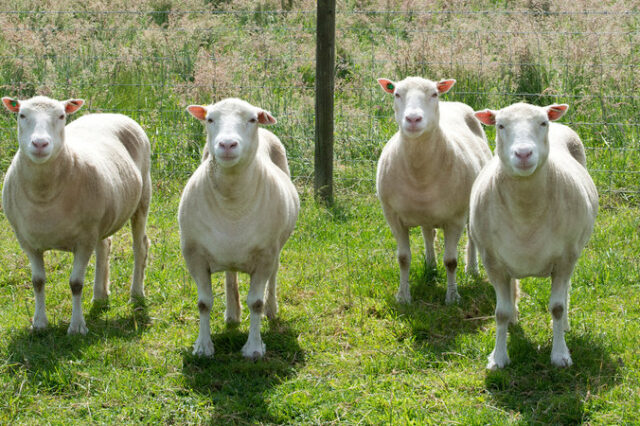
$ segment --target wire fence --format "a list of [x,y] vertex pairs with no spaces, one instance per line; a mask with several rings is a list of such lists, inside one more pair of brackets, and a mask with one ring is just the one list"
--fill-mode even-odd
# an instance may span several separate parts
[[[373,2],[339,2],[336,18],[335,181],[338,197],[374,193],[375,167],[382,147],[398,128],[393,120],[392,101],[378,88],[376,77],[400,79],[411,74],[433,79],[454,78],[458,81],[446,99],[465,102],[477,109],[502,107],[520,100],[542,105],[560,101],[570,104],[569,114],[562,120],[580,134],[587,150],[589,168],[602,195],[635,204],[640,200],[640,69],[640,12],[620,1],[607,9],[578,11],[580,5],[531,0],[518,9],[411,10],[411,5],[388,11]],[[293,178],[302,192],[308,192],[313,181],[315,49],[315,9],[297,10],[288,2],[289,9],[271,10],[268,3],[237,11],[224,1],[208,1],[209,9],[171,10],[171,2],[158,3],[159,10],[18,10],[0,10],[0,94],[26,98],[40,93],[58,98],[81,97],[87,100],[87,111],[118,112],[131,116],[142,124],[153,142],[154,179],[186,180],[197,166],[205,134],[200,124],[185,112],[186,105],[210,103],[228,96],[240,97],[270,110],[279,121],[272,129],[287,147]],[[0,167],[5,171],[16,148],[15,119],[4,113],[0,118]],[[362,4],[373,4],[368,11]]]

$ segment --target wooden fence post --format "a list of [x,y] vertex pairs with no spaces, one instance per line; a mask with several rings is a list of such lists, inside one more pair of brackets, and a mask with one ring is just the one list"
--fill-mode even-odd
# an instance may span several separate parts
[[314,182],[315,197],[329,204],[333,204],[333,153],[334,131],[334,80],[335,58],[335,0],[317,0],[317,11],[316,32],[317,36],[316,45],[315,110],[315,156],[314,169],[315,173]]

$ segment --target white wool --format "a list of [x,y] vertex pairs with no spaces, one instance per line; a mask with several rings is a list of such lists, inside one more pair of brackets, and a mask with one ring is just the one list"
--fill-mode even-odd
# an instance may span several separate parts
[[35,330],[47,327],[44,290],[45,275],[43,252],[52,249],[74,252],[74,259],[70,282],[73,298],[72,315],[68,332],[85,334],[87,330],[82,310],[81,298],[86,269],[92,252],[96,250],[96,274],[93,299],[106,299],[109,294],[108,270],[109,264],[110,236],[131,219],[133,236],[134,268],[131,297],[144,296],[143,281],[148,245],[145,228],[151,194],[149,140],[140,126],[128,117],[116,114],[92,114],[84,116],[65,126],[65,117],[81,107],[83,100],[58,101],[45,97],[37,97],[24,101],[2,98],[8,110],[18,113],[18,137],[20,146],[6,174],[2,195],[4,211],[31,265],[36,307],[32,325]]
[[273,319],[277,315],[276,279],[281,249],[293,231],[299,210],[299,198],[289,176],[285,150],[277,137],[257,124],[275,124],[275,120],[268,112],[237,99],[226,99],[213,105],[203,106],[193,105],[188,108],[189,112],[204,123],[207,131],[207,143],[202,163],[189,180],[182,195],[178,214],[179,218],[182,250],[187,266],[198,287],[198,305],[200,312],[200,328],[193,352],[198,355],[213,356],[214,350],[210,335],[210,312],[213,300],[211,285],[211,273],[226,271],[226,309],[225,318],[227,322],[239,322],[241,310],[238,293],[237,272],[250,274],[250,286],[247,301],[250,311],[251,322],[248,340],[242,350],[244,357],[257,358],[264,356],[265,348],[260,335],[262,313]]
[[550,122],[561,117],[569,106],[563,105],[540,107],[519,103],[497,111],[486,110],[475,113],[485,124],[496,124],[496,155],[479,176],[472,189],[470,215],[470,233],[480,252],[486,271],[496,291],[496,344],[487,364],[490,369],[500,368],[509,363],[506,342],[508,323],[517,321],[517,279],[529,276],[552,278],[552,288],[549,306],[553,319],[553,341],[551,361],[556,366],[569,366],[572,362],[563,334],[569,327],[568,318],[570,278],[577,261],[592,232],[598,208],[598,195],[594,184],[585,167],[584,149],[577,134],[565,126]]
[[[442,228],[444,232],[445,246],[443,259],[447,270],[447,286],[446,303],[452,303],[459,299],[456,282],[457,254],[457,245],[467,222],[470,190],[477,175],[492,156],[484,132],[470,107],[462,103],[439,101],[439,94],[449,91],[455,80],[444,80],[438,83],[417,77],[410,77],[397,83],[384,79],[379,80],[384,90],[394,95],[395,117],[400,129],[385,146],[378,163],[377,178],[377,193],[382,205],[385,217],[398,244],[398,260],[400,267],[400,284],[396,297],[399,302],[409,303],[411,299],[408,280],[411,257],[408,228],[418,226],[422,228],[428,265],[435,266],[435,255],[433,243],[436,228]],[[477,273],[476,249],[470,241],[467,250],[466,271],[472,273]]]

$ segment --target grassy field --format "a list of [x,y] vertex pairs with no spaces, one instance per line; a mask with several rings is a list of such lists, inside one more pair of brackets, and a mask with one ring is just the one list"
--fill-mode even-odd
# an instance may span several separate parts
[[[115,235],[111,263],[111,297],[108,309],[91,306],[92,265],[83,297],[89,335],[66,336],[72,306],[68,283],[72,256],[54,251],[47,255],[47,311],[52,327],[35,335],[28,330],[34,307],[28,263],[4,217],[0,214],[0,422],[16,424],[122,423],[487,424],[631,424],[640,423],[640,237],[640,128],[637,114],[640,89],[640,14],[632,1],[598,2],[579,0],[566,6],[543,0],[433,2],[428,13],[409,2],[338,1],[336,86],[336,204],[329,208],[316,204],[311,193],[313,165],[314,6],[312,1],[144,0],[135,6],[127,2],[17,0],[10,10],[0,6],[0,94],[25,98],[38,93],[61,98],[82,97],[88,100],[87,111],[118,111],[134,117],[145,127],[154,145],[154,195],[148,231],[152,244],[147,272],[145,305],[127,304],[132,262],[129,233],[126,229]],[[395,132],[390,101],[375,84],[375,77],[399,78],[411,74],[459,80],[447,99],[465,101],[475,108],[500,107],[521,99],[538,104],[566,102],[572,106],[565,120],[581,134],[587,148],[589,167],[601,193],[601,209],[592,238],[573,275],[568,343],[575,364],[569,369],[552,368],[548,280],[523,279],[519,324],[509,330],[511,366],[491,373],[483,369],[494,342],[494,293],[486,278],[472,279],[459,272],[460,305],[445,306],[445,271],[440,261],[437,270],[425,270],[420,232],[412,231],[411,306],[398,305],[394,299],[399,277],[394,242],[374,194],[375,162],[385,141]],[[263,324],[266,358],[257,362],[245,361],[239,353],[248,333],[248,308],[239,327],[225,326],[222,276],[215,276],[212,336],[216,351],[214,360],[191,356],[198,329],[197,291],[181,259],[176,214],[181,190],[197,163],[204,138],[202,127],[183,110],[187,104],[209,102],[234,95],[271,110],[280,122],[271,128],[284,141],[303,204],[297,226],[280,259],[280,319]],[[0,169],[5,171],[17,147],[14,116],[0,114]],[[241,281],[241,297],[246,297],[247,276]],[[608,12],[575,14],[576,9]]]

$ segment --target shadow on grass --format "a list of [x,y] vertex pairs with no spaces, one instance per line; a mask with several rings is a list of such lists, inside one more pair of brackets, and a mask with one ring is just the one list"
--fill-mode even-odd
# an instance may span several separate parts
[[537,348],[527,338],[520,325],[510,327],[509,333],[508,348],[511,364],[501,370],[487,372],[485,383],[487,390],[501,407],[520,413],[526,424],[574,424],[588,422],[590,417],[584,403],[591,397],[610,388],[620,380],[617,373],[619,365],[604,348],[588,334],[575,336],[570,332],[565,336],[574,364],[568,368],[557,368],[550,364],[551,344]]
[[416,346],[421,350],[427,350],[436,354],[447,352],[454,343],[456,337],[462,334],[471,334],[476,333],[488,322],[492,321],[495,307],[495,298],[494,291],[490,283],[485,279],[468,276],[458,281],[458,289],[461,299],[459,304],[445,305],[446,289],[446,274],[441,264],[436,268],[430,267],[423,264],[419,271],[412,271],[410,278],[411,287],[412,303],[407,305],[397,303],[394,298],[390,303],[397,313],[399,318],[407,322],[411,327]]
[[64,379],[60,378],[61,365],[68,361],[73,361],[81,359],[86,348],[110,338],[131,339],[138,339],[150,325],[150,319],[146,305],[142,302],[137,302],[128,307],[130,315],[115,318],[104,315],[108,310],[108,305],[103,303],[94,305],[85,319],[89,330],[88,335],[67,335],[68,322],[59,322],[41,331],[33,332],[28,328],[21,329],[11,337],[8,345],[6,358],[11,367],[6,370],[21,376],[26,370],[26,377],[40,389],[55,392],[61,386],[65,386]]
[[240,332],[237,327],[229,327],[224,332],[212,335],[215,353],[213,359],[191,355],[192,346],[183,351],[183,375],[188,387],[210,399],[215,409],[207,423],[218,424],[235,424],[276,423],[281,421],[270,413],[266,399],[268,391],[294,375],[305,362],[305,355],[298,343],[298,334],[284,320],[263,321],[262,335],[263,341],[266,345],[266,353],[263,359],[254,362],[243,358],[241,350],[247,339],[247,333]]

